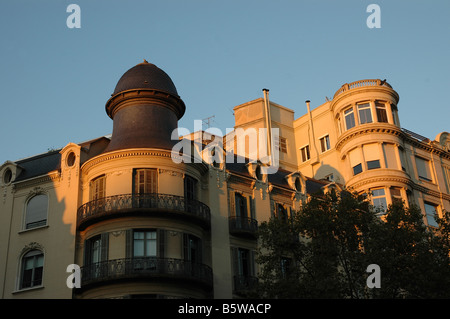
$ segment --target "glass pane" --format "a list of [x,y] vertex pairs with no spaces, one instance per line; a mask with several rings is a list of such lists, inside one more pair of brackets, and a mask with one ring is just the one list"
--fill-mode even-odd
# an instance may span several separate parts
[[144,241],[142,240],[134,240],[134,246],[133,248],[134,256],[144,256]]
[[372,169],[380,168],[380,164],[379,160],[375,160],[371,161],[368,161],[367,164],[369,170]]
[[363,105],[358,105],[359,113],[360,124],[370,123],[372,122],[372,118],[371,114],[370,105],[368,104],[361,104]]
[[353,109],[351,108],[344,112],[345,116],[346,128],[347,130],[355,126],[355,120],[353,112]]
[[359,164],[353,167],[354,176],[355,175],[356,175],[362,172],[362,166],[363,165]]
[[375,189],[371,191],[373,192],[372,193],[374,197],[379,196],[384,196],[385,194],[385,190],[383,189]]

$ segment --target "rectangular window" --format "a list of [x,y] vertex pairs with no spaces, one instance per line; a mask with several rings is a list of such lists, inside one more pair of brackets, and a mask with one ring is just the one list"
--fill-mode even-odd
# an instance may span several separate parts
[[372,123],[372,117],[370,105],[369,103],[366,103],[358,105],[358,111],[360,124]]
[[362,167],[361,163],[356,165],[353,168],[353,174],[356,175],[362,172]]
[[279,151],[283,153],[287,153],[287,139],[283,137],[280,136],[279,139]]
[[386,108],[386,107],[384,103],[377,102],[375,103],[376,109],[377,118],[378,122],[388,123]]
[[371,161],[367,161],[367,166],[368,170],[380,168],[381,167],[380,165],[380,161],[378,160],[373,160]]
[[330,145],[330,143],[329,136],[327,135],[321,138],[320,139],[321,153],[325,152],[331,148]]
[[242,195],[238,193],[235,193],[235,204],[236,212],[235,210],[236,216],[237,217],[248,218],[247,199]]
[[157,238],[156,231],[152,231],[134,231],[133,236],[133,257],[157,257]]
[[416,157],[416,164],[419,178],[426,181],[432,181],[431,171],[430,169],[430,165],[429,161],[420,157]]
[[435,205],[431,203],[426,203],[427,202],[424,203],[426,216],[428,225],[434,227],[438,227],[438,224],[434,218],[438,216],[437,209],[437,205]]
[[350,108],[346,110],[345,109],[344,114],[346,126],[346,130],[348,130],[354,127],[355,125],[355,119],[354,115],[353,108]]
[[156,169],[136,169],[134,173],[134,194],[156,193],[158,192],[157,171]]
[[103,175],[91,181],[90,186],[90,196],[91,200],[96,200],[101,199],[105,197],[105,185],[106,177]]
[[393,204],[396,203],[402,203],[401,189],[397,187],[391,187],[390,189],[391,199]]
[[184,183],[184,195],[187,200],[193,200],[197,199],[196,185],[197,181],[193,177],[186,175],[185,174]]
[[385,212],[387,208],[387,204],[385,194],[385,190],[383,189],[375,189],[373,190],[372,191],[372,199],[373,205],[374,207],[379,209],[384,212]]
[[301,154],[302,158],[302,162],[304,162],[310,159],[310,154],[309,145],[306,146],[300,149]]
[[20,287],[22,289],[36,286],[40,286],[42,283],[43,268],[43,264],[44,256],[40,251],[35,250],[30,252],[25,255],[22,261],[22,275]]

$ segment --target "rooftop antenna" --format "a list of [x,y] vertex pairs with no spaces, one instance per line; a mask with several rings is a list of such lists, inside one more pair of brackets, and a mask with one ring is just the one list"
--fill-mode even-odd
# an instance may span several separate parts
[[211,127],[211,122],[213,122],[215,117],[215,115],[211,116],[202,120],[203,124],[206,126],[206,130],[207,129]]

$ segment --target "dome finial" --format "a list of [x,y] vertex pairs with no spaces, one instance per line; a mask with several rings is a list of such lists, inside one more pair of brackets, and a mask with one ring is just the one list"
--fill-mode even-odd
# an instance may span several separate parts
[[145,58],[143,62],[144,63],[148,63],[148,62]]

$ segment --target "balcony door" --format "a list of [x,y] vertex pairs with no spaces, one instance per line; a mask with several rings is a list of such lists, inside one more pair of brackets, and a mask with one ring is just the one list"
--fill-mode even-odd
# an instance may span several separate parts
[[135,169],[133,172],[133,207],[142,208],[150,208],[154,207],[157,203],[158,183],[158,175],[156,169],[144,168],[146,169]]

